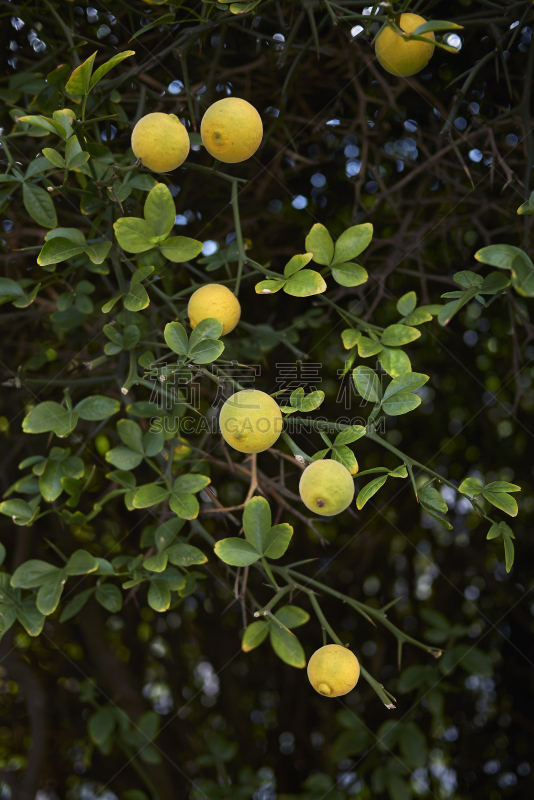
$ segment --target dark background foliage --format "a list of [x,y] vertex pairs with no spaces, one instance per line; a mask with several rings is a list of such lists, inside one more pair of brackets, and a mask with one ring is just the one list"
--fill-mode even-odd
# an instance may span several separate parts
[[[234,598],[233,575],[211,554],[196,591],[163,615],[148,607],[144,592],[132,593],[121,611],[112,615],[93,600],[68,623],[50,616],[40,637],[31,638],[18,626],[2,639],[1,650],[0,786],[3,797],[95,797],[253,797],[262,800],[291,795],[307,798],[432,797],[472,800],[530,795],[534,721],[529,710],[532,687],[532,454],[533,370],[529,301],[509,291],[486,310],[473,301],[445,329],[433,320],[409,349],[414,370],[430,376],[419,411],[386,421],[386,440],[457,484],[468,474],[520,484],[515,567],[506,573],[501,541],[486,541],[487,524],[449,492],[451,532],[433,523],[416,502],[409,481],[391,481],[361,510],[318,525],[326,544],[286,507],[280,514],[295,527],[290,560],[315,559],[305,574],[376,608],[402,596],[388,616],[408,634],[448,648],[459,642],[475,645],[483,660],[438,672],[434,688],[399,681],[395,640],[332,597],[318,592],[327,619],[399,701],[389,712],[363,681],[349,696],[331,701],[314,694],[303,672],[281,662],[266,643],[249,654],[241,653],[242,610]],[[438,303],[443,292],[456,289],[452,274],[465,269],[487,273],[474,259],[475,251],[494,242],[530,247],[530,218],[515,213],[532,188],[532,11],[530,2],[413,2],[410,11],[463,24],[457,56],[437,50],[428,68],[410,80],[393,78],[379,67],[367,32],[351,31],[359,21],[341,18],[335,27],[325,3],[265,2],[243,18],[203,3],[157,6],[136,2],[0,3],[2,48],[6,61],[0,92],[3,134],[13,131],[13,107],[47,115],[59,106],[40,79],[63,62],[73,66],[97,50],[97,64],[130,47],[136,51],[90,98],[87,116],[120,115],[94,128],[115,154],[126,154],[134,121],[156,109],[191,120],[184,84],[189,80],[196,131],[204,109],[228,91],[253,103],[263,116],[265,136],[257,156],[230,171],[248,181],[240,190],[241,225],[253,259],[278,271],[302,247],[311,225],[319,220],[336,237],[349,225],[372,221],[376,233],[363,259],[371,281],[358,289],[333,288],[329,298],[381,326],[396,321],[395,302],[412,289],[423,303]],[[102,314],[96,313],[68,331],[51,318],[63,287],[52,282],[26,310],[5,305],[2,344],[2,488],[18,479],[17,463],[50,447],[47,435],[22,435],[21,420],[30,403],[61,398],[65,384],[79,400],[91,389],[118,398],[128,365],[120,356],[89,377],[83,365],[103,354]],[[244,322],[283,331],[307,313],[291,343],[320,366],[325,401],[320,413],[330,420],[339,417],[339,374],[347,354],[341,343],[342,322],[321,297],[257,296],[247,276],[240,295]],[[139,536],[151,520],[145,511],[127,512],[120,497],[90,524],[70,527],[52,513],[28,528],[2,520],[9,572],[30,557],[54,560],[53,545],[68,553],[81,546],[98,556],[139,553]],[[185,235],[224,247],[236,236],[228,183],[189,166],[212,164],[206,152],[198,148],[169,179]],[[91,743],[86,724],[95,706],[118,705],[135,721],[152,708],[161,716],[160,764],[141,763],[116,746],[106,755]],[[16,195],[2,195],[2,274],[15,279],[36,276],[35,256],[44,234]],[[273,393],[281,365],[295,360],[295,353],[253,328],[238,328],[227,342],[228,355],[262,367],[257,387]],[[217,436],[212,437],[211,479],[223,506],[238,505],[246,495],[248,478],[229,473]],[[61,226],[107,229],[106,214],[80,215],[77,196],[59,190],[53,196]],[[84,425],[68,442],[98,467],[87,509],[104,490],[107,467],[94,448],[95,424]],[[363,438],[354,448],[361,469],[399,466],[396,457]],[[409,739],[422,755],[410,761],[409,746],[387,738],[389,719],[417,725],[425,737]],[[299,469],[269,452],[257,463],[272,480],[284,463],[287,486],[296,493]],[[22,136],[8,141],[15,160],[25,166],[48,141]],[[237,535],[238,528],[224,515],[203,514],[199,518],[212,536]],[[298,632],[308,657],[323,641],[315,618]],[[164,291],[178,292],[200,273],[175,265]],[[404,646],[402,668],[439,665],[426,652]],[[93,275],[95,307],[117,292],[113,281]],[[135,31],[174,10],[176,23],[152,27],[128,45]],[[335,16],[362,13],[364,2],[330,4]],[[134,194],[124,202],[125,215],[139,215],[144,197]],[[295,438],[310,453],[323,446],[317,433]],[[272,594],[255,574],[253,592],[265,604]],[[213,387],[202,387],[204,411],[213,400]],[[351,415],[367,415],[353,394]],[[117,444],[114,423],[100,430]],[[133,400],[148,399],[146,390],[134,389]],[[458,89],[471,72],[473,80],[462,95]],[[311,610],[302,594],[293,601]]]

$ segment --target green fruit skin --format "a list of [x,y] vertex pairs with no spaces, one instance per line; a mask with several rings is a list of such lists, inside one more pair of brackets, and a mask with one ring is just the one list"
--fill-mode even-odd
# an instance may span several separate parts
[[95,446],[97,451],[101,456],[105,456],[108,451],[110,450],[111,446],[108,437],[103,434],[99,434],[95,440]]
[[308,509],[321,516],[330,516],[338,514],[345,510],[352,502],[354,495],[354,481],[348,470],[341,463],[329,459],[316,461],[309,465],[302,474],[299,486],[300,497]]

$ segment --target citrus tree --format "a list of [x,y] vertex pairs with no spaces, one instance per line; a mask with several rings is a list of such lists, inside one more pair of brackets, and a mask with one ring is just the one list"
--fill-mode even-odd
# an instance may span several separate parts
[[[396,3],[332,2],[206,2],[198,3],[2,4],[11,55],[2,87],[0,206],[5,236],[0,294],[4,306],[4,480],[0,628],[11,726],[19,685],[27,707],[29,734],[1,745],[7,796],[31,797],[50,784],[67,796],[174,797],[213,798],[296,796],[303,798],[454,796],[459,783],[466,798],[479,770],[504,791],[528,775],[525,765],[490,768],[493,738],[484,767],[456,743],[462,723],[481,729],[498,711],[489,709],[504,640],[485,639],[515,601],[503,594],[490,617],[480,595],[491,579],[508,586],[516,543],[525,548],[532,499],[529,486],[533,265],[529,257],[531,168],[532,6],[527,2]],[[473,723],[460,691],[480,691]],[[530,579],[522,564],[515,582],[526,592]],[[444,597],[432,589],[439,575]]]

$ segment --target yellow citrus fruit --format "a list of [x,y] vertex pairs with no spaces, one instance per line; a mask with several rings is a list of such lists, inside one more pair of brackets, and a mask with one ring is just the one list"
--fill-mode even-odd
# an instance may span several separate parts
[[192,329],[202,320],[208,318],[216,318],[222,323],[223,327],[222,335],[226,335],[234,329],[239,321],[241,314],[241,306],[235,295],[225,286],[221,284],[206,284],[192,294],[188,305],[188,315]]
[[233,395],[226,401],[221,410],[219,422],[222,435],[225,440],[232,448],[244,453],[258,453],[266,450],[274,444],[281,434],[283,421],[280,409],[275,400],[264,392],[252,389],[239,391]]
[[[434,52],[435,47],[434,43],[435,37],[433,32],[428,32],[422,35],[428,39],[428,43],[415,40],[407,41],[387,24],[377,38],[375,44],[375,53],[380,64],[388,72],[396,76],[411,76],[421,71],[429,62]],[[420,16],[410,13],[403,13],[400,18],[399,27],[407,33],[411,33],[427,21]]]
[[360,675],[360,666],[357,658],[349,649],[336,644],[330,644],[322,647],[313,653],[308,663],[307,671],[310,682],[315,690],[324,696],[331,697],[336,697],[344,695],[351,691],[357,683]]
[[252,105],[243,99],[234,97],[227,97],[216,102],[208,108],[201,122],[201,136],[203,144],[210,155],[224,163],[236,163],[244,161],[251,157],[257,150],[261,142],[263,133],[263,127],[260,115]]
[[184,162],[190,150],[190,140],[186,129],[175,115],[155,112],[146,115],[139,120],[133,129],[131,142],[134,155],[141,160],[143,165],[152,171],[160,173],[174,170]]
[[319,515],[328,516],[339,514],[349,506],[354,496],[354,482],[349,470],[339,462],[330,459],[312,462],[303,472],[300,480],[299,489],[300,497],[308,509]]

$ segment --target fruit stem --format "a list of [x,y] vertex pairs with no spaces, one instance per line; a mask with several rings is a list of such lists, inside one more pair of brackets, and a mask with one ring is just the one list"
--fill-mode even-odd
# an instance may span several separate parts
[[235,288],[234,293],[236,297],[238,297],[241,280],[243,268],[245,261],[245,253],[240,219],[238,199],[238,186],[237,182],[234,178],[232,181],[231,195],[231,199],[238,250],[238,264]]

